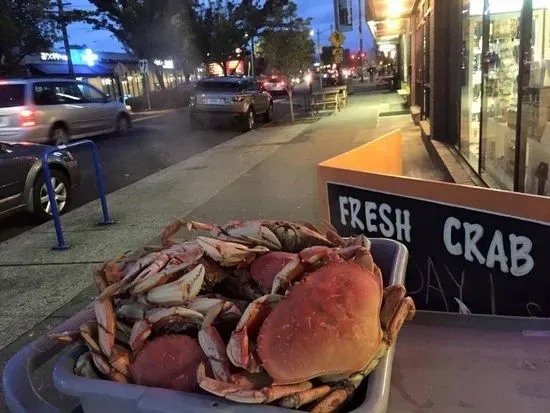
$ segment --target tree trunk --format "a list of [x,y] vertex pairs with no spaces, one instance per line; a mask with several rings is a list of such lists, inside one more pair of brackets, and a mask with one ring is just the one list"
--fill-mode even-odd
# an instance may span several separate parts
[[161,89],[161,90],[165,90],[164,77],[163,79],[162,71],[159,69],[155,69],[155,74],[160,85]]
[[290,87],[288,89],[289,100],[290,108],[291,121],[293,124],[295,120],[294,116],[293,103],[293,93]]

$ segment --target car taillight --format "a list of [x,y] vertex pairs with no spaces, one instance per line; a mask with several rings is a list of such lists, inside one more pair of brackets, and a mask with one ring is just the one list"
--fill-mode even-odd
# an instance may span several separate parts
[[23,127],[31,127],[36,125],[36,113],[33,111],[28,109],[24,109],[26,110],[21,111],[19,115],[20,125]]
[[244,96],[236,96],[232,97],[232,102],[242,102],[244,100]]

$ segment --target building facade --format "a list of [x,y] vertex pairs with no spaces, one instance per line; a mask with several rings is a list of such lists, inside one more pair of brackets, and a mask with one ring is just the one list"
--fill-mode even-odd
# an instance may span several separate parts
[[[175,59],[155,59],[149,63],[149,73],[145,74],[141,73],[139,65],[139,59],[132,55],[127,53],[94,51],[88,48],[71,48],[71,57],[76,78],[88,82],[114,98],[138,97],[145,93],[145,81],[147,81],[151,91],[162,89],[161,82],[168,90],[186,82],[186,78],[180,62]],[[25,57],[18,72],[13,75],[17,76],[64,77],[69,76],[68,59],[67,55],[61,51],[46,51]],[[204,68],[196,68],[190,79],[193,80],[205,73]]]
[[465,159],[474,172],[490,187],[550,196],[549,168],[550,160],[550,0],[382,0],[367,0],[367,17],[386,27],[386,32],[377,31],[377,37],[383,39],[379,34],[388,35],[388,26],[399,27],[393,34],[400,45],[401,62],[411,62],[402,65],[402,71],[410,73],[411,104],[420,110],[422,120],[430,123],[430,138],[444,142]]

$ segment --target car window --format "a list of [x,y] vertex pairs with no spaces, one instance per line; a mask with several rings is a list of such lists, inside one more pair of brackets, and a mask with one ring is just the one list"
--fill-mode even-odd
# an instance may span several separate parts
[[106,95],[101,92],[90,85],[85,83],[78,83],[78,88],[87,102],[97,103],[101,103],[105,101]]
[[48,105],[67,104],[82,103],[83,98],[82,95],[74,83],[66,82],[45,82],[41,83],[37,83],[33,85],[33,99],[36,105]]
[[227,81],[200,81],[197,85],[196,89],[200,91],[218,90],[229,91],[237,91],[242,90],[242,83],[233,82]]
[[9,107],[24,106],[25,85],[23,84],[4,84],[0,86],[0,107],[3,108]]

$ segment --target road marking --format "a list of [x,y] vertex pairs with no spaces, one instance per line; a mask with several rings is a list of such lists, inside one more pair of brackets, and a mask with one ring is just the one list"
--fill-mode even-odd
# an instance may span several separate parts
[[132,122],[138,122],[146,120],[160,117],[164,115],[165,114],[159,114],[155,115],[152,115],[144,117],[141,117],[136,119],[132,119]]

